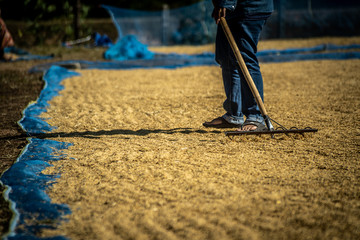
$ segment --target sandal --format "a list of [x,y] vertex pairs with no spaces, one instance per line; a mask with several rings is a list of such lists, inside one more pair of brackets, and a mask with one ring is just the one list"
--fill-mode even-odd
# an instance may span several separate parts
[[220,117],[218,117],[209,122],[204,122],[203,125],[204,127],[213,128],[237,128],[241,127],[241,124],[235,124],[227,122],[224,118]]
[[242,125],[240,129],[236,130],[239,131],[244,131],[243,128],[244,126],[253,125],[257,127],[257,128],[253,130],[248,130],[251,131],[267,131],[268,129],[264,124],[259,122],[253,121],[245,121],[243,125]]

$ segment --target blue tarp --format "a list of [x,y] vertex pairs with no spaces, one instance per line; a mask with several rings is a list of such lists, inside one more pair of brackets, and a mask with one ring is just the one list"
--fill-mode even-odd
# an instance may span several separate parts
[[58,95],[59,91],[63,90],[64,87],[60,84],[62,80],[69,77],[81,75],[75,72],[69,71],[67,69],[55,66],[49,68],[49,71],[46,72],[44,76],[45,86],[41,92],[39,97],[35,103],[31,104],[25,109],[23,113],[23,117],[19,123],[22,128],[30,135],[34,134],[43,133],[50,131],[54,129],[54,127],[49,125],[44,119],[40,118],[41,113],[45,112],[47,107],[49,106],[49,102],[53,97]]
[[213,53],[203,53],[205,54],[191,55],[169,54],[155,54],[154,58],[150,59],[142,59],[122,61],[96,61],[76,60],[62,61],[50,63],[40,64],[35,66],[29,70],[30,73],[39,72],[43,72],[50,68],[50,67],[54,65],[61,66],[72,69],[80,68],[81,69],[123,69],[146,68],[173,68],[190,66],[203,65],[216,65]]
[[36,60],[51,59],[55,56],[51,55],[36,55],[29,53],[29,52],[19,48],[12,46],[14,47],[7,47],[4,49],[4,53],[11,54],[9,53],[14,54],[17,56],[16,59],[10,61],[32,60]]
[[[171,68],[191,66],[210,65],[217,65],[214,53],[205,53],[192,55],[180,54],[166,54],[154,53],[152,58],[132,59],[124,61],[124,59],[109,61],[91,61],[79,60],[63,61],[37,65],[29,70],[31,72],[43,72],[50,68],[53,65],[63,66],[69,68],[94,69],[121,69],[144,68]],[[323,44],[314,47],[306,48],[293,48],[281,50],[274,49],[259,51],[257,54],[258,58],[261,63],[273,63],[299,61],[310,60],[335,60],[360,59],[360,52],[355,50],[360,49],[360,44],[355,44],[343,46],[328,44]],[[339,50],[347,50],[344,52],[339,52]]]
[[[51,140],[29,137],[28,139],[29,143],[23,151],[17,160],[1,177],[1,181],[6,187],[6,199],[10,202],[14,215],[10,228],[10,232],[3,239],[41,239],[62,240],[67,238],[61,236],[46,238],[40,238],[36,235],[43,229],[52,229],[56,228],[60,221],[64,220],[63,216],[72,213],[67,205],[59,204],[54,204],[46,193],[47,188],[60,176],[43,174],[42,171],[51,165],[51,161],[57,161],[67,156],[62,153],[62,150],[66,149],[73,144]],[[62,90],[61,81],[66,78],[79,75],[79,74],[57,66],[52,66],[44,76],[45,86],[40,95],[36,103],[31,104],[23,111],[23,118],[19,121],[19,125],[26,131],[29,136],[48,132],[54,128],[39,117],[41,113],[45,112],[49,104],[48,102]]]

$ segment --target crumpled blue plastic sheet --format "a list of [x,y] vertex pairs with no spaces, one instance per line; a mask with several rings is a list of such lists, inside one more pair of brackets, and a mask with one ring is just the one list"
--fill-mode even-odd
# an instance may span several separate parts
[[17,58],[10,61],[14,61],[31,60],[35,60],[52,59],[54,56],[52,54],[48,55],[36,55],[29,53],[29,52],[19,48],[12,46],[13,47],[8,47],[4,48],[4,53],[12,53],[17,55]]
[[102,47],[110,47],[114,45],[114,44],[110,38],[105,34],[102,35],[96,32],[92,35],[92,37],[94,40],[94,42],[95,46]]
[[[4,236],[3,239],[41,239],[62,240],[67,238],[60,236],[45,238],[40,238],[36,235],[43,229],[54,229],[63,220],[65,215],[71,213],[69,207],[63,204],[54,204],[46,193],[46,191],[59,176],[42,174],[42,171],[51,165],[51,161],[61,160],[67,156],[62,151],[73,144],[67,143],[33,137],[28,137],[29,142],[15,163],[8,170],[3,173],[0,180],[6,187],[5,197],[9,202],[14,215],[10,227],[9,233]],[[35,135],[51,131],[54,128],[50,126],[39,117],[41,113],[45,112],[49,105],[48,101],[58,94],[63,88],[61,81],[66,78],[73,76],[78,76],[79,74],[57,66],[52,66],[44,76],[45,86],[36,102],[30,105],[23,112],[23,118],[19,121],[19,125],[30,135]]]
[[123,37],[107,50],[106,50],[104,54],[104,58],[110,60],[118,60],[122,61],[122,60],[145,59],[151,59],[154,57],[154,53],[148,50],[147,46],[144,44],[140,43],[134,35],[128,35],[124,37]]

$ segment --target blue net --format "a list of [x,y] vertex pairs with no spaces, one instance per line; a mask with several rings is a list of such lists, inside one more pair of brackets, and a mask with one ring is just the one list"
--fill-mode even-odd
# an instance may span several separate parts
[[[118,39],[115,45],[104,54],[106,60],[114,60],[151,59],[155,57],[157,64],[161,62],[158,57],[147,50],[146,46],[167,45],[197,45],[215,42],[217,26],[211,16],[213,8],[212,0],[204,0],[195,4],[177,9],[170,9],[166,7],[161,11],[142,11],[119,8],[106,5],[101,6],[107,10],[113,21],[118,33]],[[274,0],[275,6],[274,12],[265,25],[261,35],[262,39],[285,37],[331,36],[331,35],[346,36],[353,34],[360,34],[360,15],[355,13],[359,10],[360,4],[352,3],[343,5],[338,2],[331,5],[320,4],[321,0],[301,2],[293,0]],[[285,56],[284,54],[297,53],[298,49],[291,49],[286,52],[277,52],[281,57],[270,56],[269,51],[257,54],[261,62],[277,62],[316,59],[341,59],[358,58],[358,53],[329,53],[302,55]],[[194,59],[193,63],[198,65],[198,59]],[[340,26],[342,30],[335,30]],[[332,51],[333,49],[322,49]]]
[[213,8],[211,0],[206,0],[192,5],[176,9],[169,9],[165,8],[161,11],[142,11],[118,8],[106,5],[102,5],[109,13],[115,25],[118,32],[118,40],[128,35],[135,35],[140,42],[153,46],[162,45],[187,44],[202,44],[214,42],[216,31],[216,25],[211,17],[211,15]]
[[302,38],[328,36],[358,36],[360,33],[360,1],[356,0],[309,0],[305,1],[293,0],[274,0],[275,6],[275,10],[269,19],[262,35],[263,38]]
[[[127,35],[135,35],[139,41],[150,46],[165,45],[177,45],[181,44],[196,45],[215,42],[216,30],[216,25],[211,17],[213,8],[211,0],[204,0],[195,4],[180,8],[174,9],[169,9],[165,7],[162,11],[142,11],[119,8],[106,5],[101,6],[107,10],[113,21],[117,30],[119,39]],[[287,0],[274,0],[275,9],[272,15],[268,20],[261,34],[261,39],[286,38],[297,38],[327,36],[355,36],[360,34],[360,1],[350,0],[315,0],[309,1]]]

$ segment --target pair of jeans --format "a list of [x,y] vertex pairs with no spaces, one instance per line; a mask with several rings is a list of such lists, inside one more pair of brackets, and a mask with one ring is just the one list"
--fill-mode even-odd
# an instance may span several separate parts
[[[218,26],[216,40],[216,49],[215,53],[216,61],[221,65],[223,81],[226,97],[223,106],[226,112],[222,117],[228,122],[236,124],[244,124],[244,117],[249,121],[263,122],[264,120],[261,114],[258,106],[244,77],[234,54],[223,30],[220,24]],[[238,47],[262,99],[263,101],[263,81],[258,60],[256,56],[257,46],[260,36],[261,31],[267,19],[232,18],[227,21]]]

